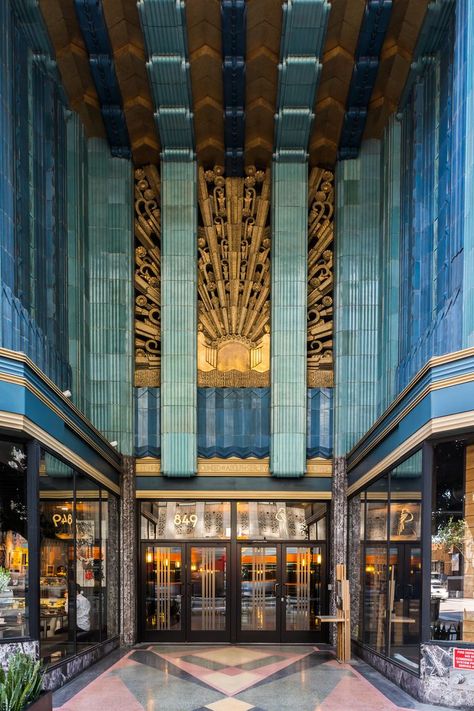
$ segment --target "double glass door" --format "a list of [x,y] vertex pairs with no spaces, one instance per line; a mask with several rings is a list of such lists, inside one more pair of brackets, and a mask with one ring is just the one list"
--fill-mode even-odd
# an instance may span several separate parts
[[267,642],[315,640],[315,634],[321,631],[317,617],[323,613],[324,607],[323,553],[321,545],[292,545],[284,544],[266,545],[256,543],[239,545],[239,586],[237,624],[237,640],[242,641]]
[[216,545],[182,543],[158,544],[142,543],[141,558],[142,562],[141,601],[141,639],[148,641],[225,641],[229,639],[230,628],[229,623],[228,544]]

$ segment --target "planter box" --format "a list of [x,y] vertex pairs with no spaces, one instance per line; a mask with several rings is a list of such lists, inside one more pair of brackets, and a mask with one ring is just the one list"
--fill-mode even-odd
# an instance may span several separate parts
[[34,702],[26,707],[25,707],[24,711],[52,711],[52,694],[51,690],[46,692],[42,693],[40,697]]

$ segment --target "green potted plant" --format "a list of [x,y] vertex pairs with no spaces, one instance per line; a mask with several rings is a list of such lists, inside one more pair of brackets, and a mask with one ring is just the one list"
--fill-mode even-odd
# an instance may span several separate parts
[[0,668],[0,711],[52,711],[52,692],[42,692],[43,682],[43,676],[40,662],[35,660],[30,656],[22,652],[17,652],[10,658],[7,671]]

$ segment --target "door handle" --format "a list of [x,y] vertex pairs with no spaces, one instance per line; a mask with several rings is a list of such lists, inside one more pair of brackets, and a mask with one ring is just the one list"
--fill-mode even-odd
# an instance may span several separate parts
[[274,594],[276,598],[278,595],[278,591],[280,587],[280,583],[276,582],[274,585]]

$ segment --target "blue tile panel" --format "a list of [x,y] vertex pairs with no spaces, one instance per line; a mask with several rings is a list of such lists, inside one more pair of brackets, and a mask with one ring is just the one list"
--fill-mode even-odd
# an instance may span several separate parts
[[74,112],[69,112],[67,120],[67,254],[68,284],[67,288],[69,361],[72,373],[72,401],[84,412],[90,412],[89,352],[90,348],[90,317],[88,247],[88,211],[87,178],[88,163],[87,156],[87,141],[79,116]]
[[196,261],[197,215],[197,171],[195,162],[166,161],[162,164],[161,239],[161,443],[162,461],[161,468],[164,476],[193,476],[197,469],[197,269]]
[[139,387],[134,389],[135,401],[135,456],[140,457],[160,457],[161,453],[160,444],[160,388],[156,387]]
[[245,65],[246,13],[246,5],[245,0],[221,0],[222,47],[223,65],[224,128],[225,150],[225,171],[227,176],[243,176],[243,164],[245,133]]
[[70,374],[67,362],[67,314],[64,296],[66,271],[65,224],[65,119],[64,96],[58,83],[58,75],[47,33],[38,6],[19,0],[1,3],[0,12],[2,39],[0,54],[0,145],[2,157],[0,164],[0,272],[3,320],[1,345],[24,351],[62,388],[70,387]]
[[134,261],[132,231],[133,218],[131,197],[133,193],[132,168],[129,160],[112,157],[106,141],[98,138],[88,140],[88,256],[90,320],[90,420],[110,441],[117,440],[122,454],[133,454],[133,339],[132,320],[133,282],[131,277]]
[[123,103],[113,60],[113,56],[102,6],[102,0],[74,0],[74,6],[81,31],[89,57],[89,64],[99,100],[102,117],[112,155],[119,157],[130,158],[131,152],[128,131],[123,110]]
[[313,108],[321,71],[320,58],[323,50],[328,20],[331,6],[326,0],[287,0],[283,5],[283,19],[278,70],[277,111],[275,117],[275,137],[274,156],[276,161],[305,161],[307,157],[307,149],[312,121],[314,117]]
[[355,158],[358,154],[364,131],[369,103],[378,72],[380,54],[390,20],[393,0],[367,0],[355,55],[355,62],[348,94],[347,104],[341,133],[339,149],[339,159]]
[[308,459],[317,457],[332,458],[333,448],[332,442],[333,436],[333,388],[314,388],[307,391],[307,455]]
[[307,314],[307,231],[308,169],[306,163],[275,162],[273,166],[272,223],[271,321],[272,325],[271,374],[272,399],[271,404],[271,445],[270,466],[273,477],[302,477],[306,469],[306,426]]
[[185,11],[185,3],[180,0],[138,0],[137,5],[147,53],[147,69],[155,110],[155,119],[160,137],[163,159],[188,161],[194,157],[194,140],[191,83],[187,42],[187,33]]
[[377,372],[380,292],[380,243],[381,159],[381,141],[370,140],[363,144],[358,158],[340,163],[336,172],[336,224],[335,243],[337,247],[335,286],[335,373],[334,416],[335,428],[334,451],[335,456],[344,455],[370,427],[377,415],[378,376]]
[[[465,123],[465,109],[462,96],[466,77],[458,46],[456,58],[454,54],[455,18],[452,12],[436,52],[425,64],[424,72],[415,81],[402,116],[401,172],[400,319],[400,360],[397,372],[397,387],[399,392],[430,357],[459,349],[463,343],[463,232],[467,236],[460,217],[469,204],[463,197],[463,189],[465,158],[462,147],[471,130]],[[467,283],[472,283],[472,272],[466,273]]]
[[454,240],[459,231],[463,237],[464,254],[463,275],[464,286],[462,311],[463,315],[463,347],[474,347],[474,163],[473,159],[474,125],[474,8],[473,3],[456,3],[455,85],[454,96],[455,111],[453,158],[463,168],[454,185],[452,193],[454,220]]
[[202,457],[268,457],[270,447],[270,388],[198,388],[198,455]]

